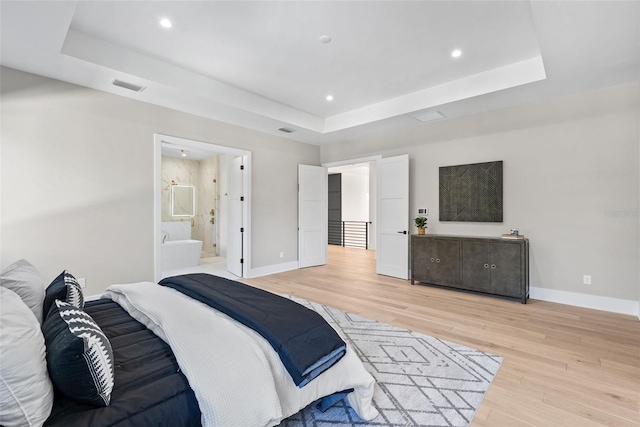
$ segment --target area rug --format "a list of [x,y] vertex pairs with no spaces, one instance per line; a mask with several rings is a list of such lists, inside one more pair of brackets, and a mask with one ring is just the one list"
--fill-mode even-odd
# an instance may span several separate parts
[[312,405],[282,422],[281,427],[371,426],[468,426],[498,370],[502,361],[501,357],[373,320],[294,297],[289,297],[295,301],[318,312],[331,324],[360,357],[366,368],[374,377],[377,383],[373,403],[380,413],[377,418],[369,422],[362,421],[343,400],[323,413]]

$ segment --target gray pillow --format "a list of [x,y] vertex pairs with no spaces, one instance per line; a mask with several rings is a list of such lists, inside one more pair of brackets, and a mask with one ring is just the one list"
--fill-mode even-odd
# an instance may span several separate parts
[[43,306],[45,295],[45,288],[44,283],[37,269],[26,260],[22,259],[12,264],[0,273],[0,287],[8,289],[16,293],[34,314],[41,325],[43,321]]
[[0,425],[7,427],[22,426],[42,426],[50,414],[52,408],[54,395],[52,384],[48,375],[45,354],[45,342],[40,325],[34,315],[17,294],[0,286],[0,361],[0,418]]

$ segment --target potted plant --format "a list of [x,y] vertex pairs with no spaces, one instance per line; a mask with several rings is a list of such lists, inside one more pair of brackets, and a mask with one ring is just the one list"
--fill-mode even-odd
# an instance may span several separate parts
[[424,235],[425,233],[425,229],[427,228],[426,223],[427,225],[427,218],[422,216],[419,216],[414,219],[415,224],[418,229],[418,234],[420,235]]

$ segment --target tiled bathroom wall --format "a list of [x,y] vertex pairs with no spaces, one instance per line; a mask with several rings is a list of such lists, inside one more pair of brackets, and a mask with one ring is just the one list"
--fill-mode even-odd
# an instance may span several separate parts
[[196,211],[202,222],[203,257],[217,256],[218,252],[218,247],[216,243],[219,242],[218,233],[219,235],[219,187],[218,183],[219,165],[219,155],[207,159],[199,161],[200,166],[199,173],[199,180],[200,184],[196,189],[198,203],[196,207]]

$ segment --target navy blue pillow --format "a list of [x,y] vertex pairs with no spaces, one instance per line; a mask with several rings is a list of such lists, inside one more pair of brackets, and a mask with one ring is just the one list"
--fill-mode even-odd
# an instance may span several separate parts
[[45,338],[47,366],[52,383],[68,398],[86,404],[96,406],[109,406],[111,394],[114,385],[113,354],[111,344],[100,328],[86,312],[60,300],[55,300],[53,305],[43,325],[43,333]]
[[56,299],[66,302],[78,308],[83,309],[84,307],[84,299],[82,289],[75,277],[66,270],[64,270],[59,276],[55,278],[45,291],[45,297],[43,307],[43,319],[46,319],[47,316]]

